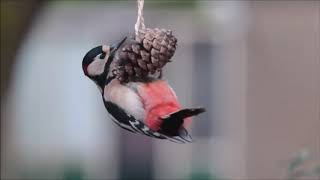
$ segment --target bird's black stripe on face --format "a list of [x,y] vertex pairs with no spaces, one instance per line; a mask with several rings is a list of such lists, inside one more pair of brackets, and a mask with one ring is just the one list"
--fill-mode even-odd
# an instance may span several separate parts
[[98,46],[92,49],[88,52],[86,54],[83,59],[82,64],[85,65],[89,65],[94,59],[97,55],[102,54],[104,53],[105,54],[103,51],[102,48],[102,46]]
[[83,69],[86,75],[94,81],[95,81],[102,89],[105,83],[105,79],[108,72],[106,68],[106,66],[104,72],[100,75],[94,76],[90,76],[88,73],[86,68],[95,60],[98,55],[101,55],[97,58],[99,58],[102,60],[105,58],[106,54],[103,50],[103,46],[98,46],[92,49],[88,52],[86,54],[83,59],[82,63]]
[[104,51],[99,57],[100,59],[104,59],[106,55],[106,53]]

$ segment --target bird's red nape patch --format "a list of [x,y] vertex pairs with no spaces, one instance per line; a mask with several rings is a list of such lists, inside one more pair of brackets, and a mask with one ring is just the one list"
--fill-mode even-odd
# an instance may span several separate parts
[[150,128],[155,131],[159,130],[161,124],[161,120],[160,117],[170,114],[177,111],[181,108],[174,93],[170,88],[168,84],[164,81],[158,80],[160,81],[156,81],[149,83],[143,84],[138,90],[138,92],[143,103],[145,111],[145,124]]

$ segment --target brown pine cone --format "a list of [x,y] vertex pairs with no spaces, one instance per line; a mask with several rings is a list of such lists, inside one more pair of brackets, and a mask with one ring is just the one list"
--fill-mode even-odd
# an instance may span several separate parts
[[153,74],[158,71],[161,71],[162,67],[168,62],[170,62],[171,57],[173,56],[176,49],[177,40],[172,34],[171,30],[160,29],[155,29],[146,29],[141,32],[139,36],[135,39],[131,38],[126,41],[121,47],[118,51],[115,57],[115,62],[116,64],[111,72],[122,82],[126,82],[147,78],[149,74]]
[[168,62],[173,55],[176,49],[177,40],[172,34],[172,30],[160,29],[157,28],[153,29],[148,28],[141,31],[139,36],[135,38],[139,43],[143,44],[143,46],[147,51],[151,52],[152,57],[166,63],[167,62]]

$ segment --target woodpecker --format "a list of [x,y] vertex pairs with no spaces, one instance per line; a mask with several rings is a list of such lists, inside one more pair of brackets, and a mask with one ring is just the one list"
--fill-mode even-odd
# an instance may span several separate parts
[[168,139],[174,142],[181,143],[192,142],[192,138],[186,129],[191,121],[191,116],[197,115],[204,112],[205,108],[198,108],[182,109],[178,101],[175,93],[169,84],[164,80],[153,77],[149,77],[142,81],[134,81],[126,83],[121,83],[111,71],[112,62],[117,54],[117,50],[125,44],[126,38],[125,38],[120,42],[112,46],[104,45],[98,46],[90,50],[84,57],[82,63],[82,67],[85,75],[97,84],[102,96],[105,107],[111,116],[111,119],[120,127],[134,133],[138,133],[160,139]]

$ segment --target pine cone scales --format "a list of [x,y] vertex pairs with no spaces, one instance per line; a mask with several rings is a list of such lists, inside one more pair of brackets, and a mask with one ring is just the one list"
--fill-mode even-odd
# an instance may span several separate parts
[[173,55],[176,49],[176,47],[177,39],[172,35],[172,31],[171,30],[161,29],[161,30],[157,28],[153,29],[146,29],[142,31],[141,32],[140,36],[135,39],[140,43],[142,43],[144,48],[154,54],[151,55],[158,57],[160,53],[165,56],[162,58],[170,59]]
[[117,65],[115,67],[112,72],[122,82],[127,82],[132,80],[139,79],[147,77],[149,73],[153,75],[156,71],[160,71],[165,64],[170,61],[171,57],[173,56],[176,49],[177,39],[173,36],[171,31],[169,30],[154,28],[156,29],[144,29],[135,40],[131,39],[126,42],[119,51],[115,57],[116,59],[115,61]]

